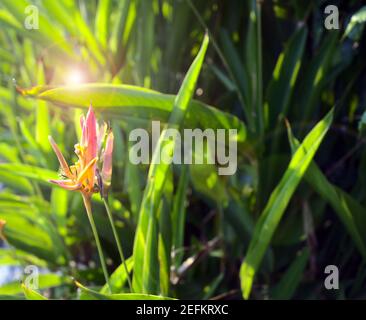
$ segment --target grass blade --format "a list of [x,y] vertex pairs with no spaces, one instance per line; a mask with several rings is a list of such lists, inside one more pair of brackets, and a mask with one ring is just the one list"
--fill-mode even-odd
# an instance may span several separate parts
[[164,189],[163,196],[161,200],[160,206],[157,213],[159,226],[159,254],[160,272],[159,276],[160,282],[160,293],[165,296],[169,296],[170,284],[171,257],[172,241],[172,212],[173,182],[173,171],[171,166],[168,171]]
[[301,145],[293,156],[285,173],[278,185],[272,193],[268,202],[256,224],[255,230],[244,260],[241,266],[240,273],[241,285],[243,296],[247,300],[251,291],[253,280],[274,233],[291,198],[307,169],[309,165],[332,122],[333,116],[333,108],[326,116],[326,117],[317,124],[306,137]]
[[276,299],[288,300],[292,298],[303,276],[305,268],[307,264],[309,257],[309,251],[306,249],[301,252],[297,256],[292,263],[277,285],[273,289],[272,293],[271,298]]
[[95,29],[96,37],[99,42],[102,46],[104,48],[106,48],[108,40],[109,30],[109,21],[108,21],[110,14],[111,4],[111,0],[99,0],[98,5],[95,21]]
[[241,61],[239,55],[226,30],[221,30],[220,37],[222,45],[222,51],[226,61],[227,61],[229,71],[232,76],[234,81],[236,85],[237,92],[242,104],[243,110],[249,127],[253,132],[255,123],[250,108],[251,108],[250,99],[250,92],[249,85],[250,81],[247,70],[246,70]]
[[[48,136],[50,135],[49,120],[49,113],[47,103],[44,101],[38,101],[36,109],[36,131],[35,138],[37,143],[45,154],[47,154],[51,151],[51,147],[48,141]],[[45,77],[42,63],[38,63],[38,84],[45,84]]]
[[[306,172],[305,177],[306,182],[321,196],[330,204],[348,231],[360,252],[363,257],[366,258],[366,221],[364,213],[366,209],[344,191],[331,184],[316,164],[315,162],[312,162]],[[290,127],[288,124],[288,134],[292,152],[296,151],[300,144],[298,140],[293,135]]]
[[245,64],[248,68],[249,84],[251,88],[249,93],[252,112],[255,116],[256,124],[256,133],[263,133],[264,127],[263,97],[262,60],[262,48],[261,19],[261,4],[255,0],[250,0],[249,5],[249,19],[247,28],[247,32],[245,52]]
[[183,252],[182,252],[184,240],[184,233],[186,210],[185,206],[186,196],[189,181],[188,166],[184,164],[181,168],[180,176],[179,180],[176,194],[174,198],[174,202],[172,215],[173,235],[172,243],[174,252],[173,261],[175,268],[178,268],[182,262],[183,258]]
[[[109,281],[112,292],[113,293],[120,293],[127,282],[127,276],[125,268],[123,264],[121,264],[111,275]],[[126,263],[128,271],[131,272],[133,267],[133,260],[131,256],[130,258],[126,259]],[[100,291],[100,293],[104,294],[108,294],[109,289],[107,284],[106,283]]]
[[322,44],[317,55],[308,65],[302,80],[299,84],[299,89],[303,98],[300,100],[299,105],[295,111],[302,122],[307,123],[315,113],[317,102],[320,96],[321,91],[327,78],[332,61],[338,50],[337,46],[338,42],[338,32],[332,32],[327,35]]
[[[164,187],[166,176],[170,165],[163,162],[155,166],[156,158],[160,156],[160,152],[163,146],[168,155],[172,153],[167,150],[174,151],[174,143],[171,139],[167,142],[166,134],[162,134],[160,137],[153,155],[153,160],[149,170],[148,179],[141,206],[139,217],[139,221],[136,233],[133,253],[134,259],[134,268],[133,287],[135,292],[150,293],[148,285],[151,283],[150,279],[147,283],[143,280],[148,279],[144,272],[147,264],[149,266],[148,273],[159,269],[157,261],[147,260],[145,256],[146,252],[146,248],[150,247],[151,250],[157,252],[156,225],[156,212]],[[187,109],[194,92],[196,83],[201,69],[209,41],[207,36],[205,36],[203,43],[199,52],[188,71],[174,103],[174,107],[169,118],[169,126],[180,126],[186,114]]]
[[273,128],[276,124],[279,115],[286,115],[290,100],[301,64],[301,59],[304,51],[306,36],[307,38],[307,29],[303,27],[296,32],[291,38],[283,51],[278,58],[272,77],[272,79],[268,87],[266,97],[266,104],[265,108],[269,118],[265,121],[268,128]]

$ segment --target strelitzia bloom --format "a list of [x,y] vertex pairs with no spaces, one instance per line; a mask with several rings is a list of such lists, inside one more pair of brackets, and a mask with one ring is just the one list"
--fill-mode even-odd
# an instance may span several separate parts
[[132,286],[123,252],[108,204],[107,197],[109,188],[111,184],[113,147],[114,137],[112,132],[104,122],[100,127],[96,120],[92,107],[90,105],[86,118],[83,115],[80,120],[82,131],[81,139],[79,143],[75,145],[75,152],[78,157],[78,161],[73,166],[68,165],[57,145],[50,136],[49,139],[53,149],[59,161],[62,179],[58,180],[49,180],[67,190],[76,191],[80,191],[82,195],[84,203],[96,242],[104,275],[110,291],[109,279],[105,261],[99,238],[92,213],[91,202],[91,195],[96,192],[100,191],[107,213],[121,258],[126,272],[129,285],[132,293]]
[[49,140],[54,151],[59,161],[62,179],[58,180],[51,180],[49,181],[67,190],[76,191],[80,191],[85,196],[90,198],[93,193],[100,191],[102,196],[106,197],[111,182],[112,168],[113,140],[113,134],[105,122],[99,127],[91,105],[85,118],[83,115],[80,119],[80,123],[82,131],[81,139],[79,143],[75,144],[75,152],[78,157],[78,161],[74,164],[69,166],[57,145],[50,135]]
[[93,193],[100,191],[102,198],[106,202],[108,190],[111,184],[112,166],[113,142],[113,134],[106,124],[98,125],[92,106],[90,106],[86,118],[83,115],[80,119],[80,123],[82,131],[81,139],[79,143],[75,144],[75,152],[78,157],[77,162],[71,166],[69,166],[57,145],[50,135],[49,140],[52,147],[59,161],[62,180],[48,180],[67,190],[76,191],[80,191],[82,195],[86,211],[89,219],[96,243],[104,275],[109,288],[109,279],[106,264],[101,246],[99,237],[92,213],[91,201],[91,197]]
[[4,227],[6,223],[6,221],[2,219],[0,219],[0,240],[1,238],[4,242],[6,240],[3,232]]

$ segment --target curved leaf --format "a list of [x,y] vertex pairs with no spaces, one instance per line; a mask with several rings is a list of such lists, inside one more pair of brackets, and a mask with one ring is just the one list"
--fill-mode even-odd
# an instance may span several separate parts
[[[127,85],[118,85],[96,83],[73,86],[65,86],[52,88],[48,86],[39,86],[28,89],[18,89],[24,96],[30,96],[52,102],[63,107],[71,107],[86,108],[92,103],[94,109],[110,117],[123,117],[148,121],[155,120],[159,120],[163,122],[167,122],[172,111],[176,96],[162,93],[140,87]],[[226,129],[238,129],[237,138],[238,142],[245,142],[246,134],[246,128],[243,122],[234,116],[197,101],[191,100],[185,117],[184,128],[194,128],[199,127],[217,129],[221,128]]]

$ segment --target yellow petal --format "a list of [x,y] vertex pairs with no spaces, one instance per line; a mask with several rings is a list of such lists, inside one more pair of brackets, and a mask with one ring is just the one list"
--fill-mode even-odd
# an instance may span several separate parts
[[94,165],[98,159],[96,156],[95,158],[88,163],[88,164],[79,175],[77,179],[77,182],[82,182],[86,177],[90,177],[95,175],[94,172],[90,172],[91,170],[94,171]]

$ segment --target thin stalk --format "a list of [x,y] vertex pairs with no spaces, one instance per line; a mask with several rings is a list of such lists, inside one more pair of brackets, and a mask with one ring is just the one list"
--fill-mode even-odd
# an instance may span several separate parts
[[82,195],[84,203],[87,213],[92,230],[94,236],[98,251],[99,256],[103,271],[106,282],[109,289],[110,293],[112,293],[108,275],[106,264],[99,237],[92,213],[90,197],[89,196],[82,193]]
[[257,51],[256,49],[257,55],[257,66],[256,64],[257,70],[257,108],[258,122],[259,120],[258,127],[259,135],[263,135],[264,131],[264,123],[263,100],[263,85],[262,62],[262,41],[261,18],[261,3],[257,2],[256,6],[257,16],[257,21],[256,19],[257,27]]
[[117,246],[121,260],[124,266],[130,290],[132,293],[132,283],[130,278],[129,273],[126,262],[122,247],[116,230],[114,223],[112,214],[111,214],[109,206],[107,201],[106,198],[103,197],[103,202],[106,209],[107,213],[113,232],[114,236]]

